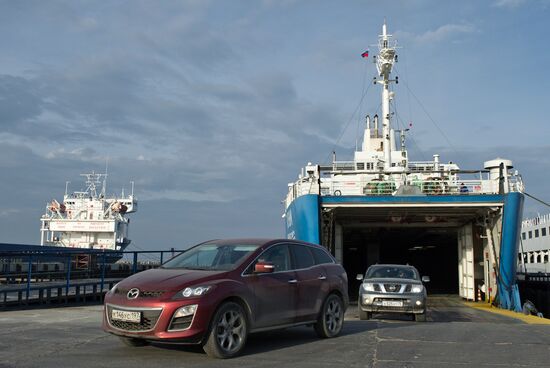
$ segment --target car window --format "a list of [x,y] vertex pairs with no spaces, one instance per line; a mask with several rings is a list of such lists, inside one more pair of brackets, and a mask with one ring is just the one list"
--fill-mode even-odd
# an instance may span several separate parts
[[161,268],[180,268],[204,270],[230,270],[236,267],[249,255],[260,246],[256,244],[224,244],[206,243],[195,247],[173,258],[162,265]]
[[252,266],[248,271],[253,272],[255,264],[259,262],[269,262],[273,263],[274,267],[274,272],[286,271],[290,269],[290,258],[287,245],[280,244],[269,248],[263,253],[259,256],[255,262],[253,262]]
[[294,263],[295,269],[301,269],[308,268],[316,264],[312,254],[309,249],[311,247],[296,245],[291,245],[291,251],[293,254],[295,265]]
[[334,261],[330,255],[324,250],[319,248],[313,247],[308,248],[312,251],[315,261],[316,264],[323,264],[334,263]]
[[368,269],[367,273],[365,278],[391,278],[410,279],[414,279],[418,280],[419,278],[416,271],[412,268],[408,267],[390,266],[373,266]]

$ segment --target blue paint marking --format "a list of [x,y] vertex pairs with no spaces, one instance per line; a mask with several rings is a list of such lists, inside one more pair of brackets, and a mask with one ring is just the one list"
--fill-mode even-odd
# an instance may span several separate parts
[[286,232],[286,237],[292,239],[296,239],[316,244],[320,244],[320,228],[319,213],[320,215],[319,199],[318,195],[309,194],[301,196],[294,200],[285,212]]
[[499,303],[502,308],[514,310],[519,312],[521,309],[518,287],[514,287],[516,283],[517,259],[523,209],[524,195],[520,193],[508,193],[505,197],[503,216],[502,232],[500,248],[500,257],[498,287]]

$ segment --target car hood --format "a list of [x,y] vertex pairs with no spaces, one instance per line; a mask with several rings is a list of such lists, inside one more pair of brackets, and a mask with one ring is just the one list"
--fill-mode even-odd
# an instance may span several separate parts
[[196,285],[207,282],[213,279],[218,279],[223,274],[229,271],[212,271],[200,270],[178,269],[164,269],[158,268],[145,271],[135,274],[121,281],[119,287],[126,289],[135,288],[151,291],[155,290],[172,291],[178,291],[186,287]]

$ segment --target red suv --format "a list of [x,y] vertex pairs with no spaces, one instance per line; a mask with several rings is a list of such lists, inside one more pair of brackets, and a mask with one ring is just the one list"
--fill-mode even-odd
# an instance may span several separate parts
[[129,277],[114,286],[105,296],[103,327],[105,331],[119,336],[129,346],[140,346],[152,341],[172,343],[201,344],[208,355],[219,358],[228,358],[239,354],[245,345],[249,333],[299,325],[313,325],[319,337],[334,337],[341,331],[348,302],[347,279],[346,272],[323,247],[293,240],[238,239],[234,240],[215,240],[200,244],[173,258],[158,268],[142,272]]

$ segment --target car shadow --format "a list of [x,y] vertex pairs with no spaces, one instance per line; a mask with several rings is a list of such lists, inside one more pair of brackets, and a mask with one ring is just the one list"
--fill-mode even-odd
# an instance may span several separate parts
[[[245,356],[274,351],[287,348],[315,343],[326,339],[319,338],[312,327],[305,326],[262,332],[253,333],[248,336],[247,342],[245,348],[240,356]],[[357,334],[364,333],[376,329],[378,324],[374,321],[345,320],[341,334],[334,338],[336,340]],[[199,345],[183,345],[159,343],[151,343],[153,347],[168,350],[177,350],[192,353],[198,353],[205,354]]]
[[[315,343],[325,340],[317,336],[313,327],[299,327],[251,334],[247,342],[243,355],[248,355],[283,349],[290,347]],[[344,326],[340,335],[334,338],[336,340],[357,334],[367,332],[377,328],[376,323],[371,323],[364,321],[349,321],[345,320]]]
[[[487,312],[476,311],[462,303],[459,298],[446,296],[442,298],[433,298],[429,303],[426,322],[416,322],[412,316],[404,314],[390,313],[374,313],[371,320],[360,320],[356,303],[351,303],[346,313],[346,318],[342,332],[333,340],[344,339],[350,336],[367,333],[379,329],[387,329],[409,327],[435,323],[460,322],[475,322],[479,320],[478,314]],[[297,327],[250,334],[245,348],[241,356],[246,356],[286,349],[292,347],[318,343],[327,340],[319,338],[312,327],[306,326]],[[183,351],[193,353],[205,354],[200,346],[194,345],[175,345],[152,343],[153,346],[163,349]]]

